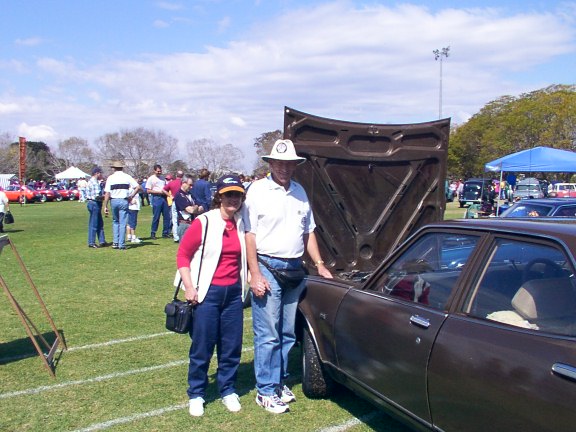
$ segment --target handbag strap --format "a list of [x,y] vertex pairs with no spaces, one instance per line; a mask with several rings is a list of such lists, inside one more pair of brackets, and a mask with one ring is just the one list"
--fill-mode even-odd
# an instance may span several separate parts
[[[205,216],[206,221],[206,225],[204,231],[204,236],[202,246],[201,258],[198,275],[197,285],[197,287],[199,282],[203,259],[205,243],[206,239],[209,220],[207,216]],[[182,284],[182,278],[180,278],[180,279],[174,293],[173,300],[177,300],[177,297]]]
[[209,220],[207,216],[205,216],[206,222],[205,228],[204,231],[204,236],[202,244],[202,249],[199,267],[198,274],[197,285],[197,287],[199,283],[202,266],[204,253],[208,227],[209,223]]

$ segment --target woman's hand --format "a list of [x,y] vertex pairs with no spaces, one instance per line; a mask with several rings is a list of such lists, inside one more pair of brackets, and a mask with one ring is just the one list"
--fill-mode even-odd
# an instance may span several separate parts
[[198,304],[198,293],[196,289],[197,288],[191,287],[185,289],[185,296],[186,300],[194,305]]

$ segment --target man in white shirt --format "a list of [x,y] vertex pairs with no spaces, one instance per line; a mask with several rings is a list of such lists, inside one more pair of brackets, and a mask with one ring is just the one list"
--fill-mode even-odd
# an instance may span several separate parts
[[243,216],[246,232],[247,259],[251,275],[252,307],[255,357],[254,361],[257,394],[256,403],[271,413],[283,413],[289,410],[288,403],[295,400],[295,396],[286,385],[288,354],[295,342],[295,320],[298,301],[305,284],[301,282],[295,287],[279,282],[268,268],[281,269],[298,269],[302,267],[302,256],[305,250],[315,264],[320,275],[327,278],[333,277],[322,261],[314,231],[315,223],[306,192],[301,185],[291,179],[298,164],[305,162],[304,158],[297,156],[291,140],[277,140],[270,154],[261,158],[270,164],[271,173],[265,178],[252,183],[247,193]]
[[146,182],[146,189],[151,201],[153,216],[151,227],[151,234],[150,238],[154,240],[156,239],[156,232],[158,228],[161,214],[163,218],[163,224],[162,237],[166,238],[170,238],[171,222],[171,212],[167,202],[168,192],[163,189],[166,184],[166,180],[162,174],[162,167],[157,163],[154,167],[154,174],[149,177]]
[[9,200],[4,192],[0,190],[0,233],[4,233],[4,227],[3,223],[5,214],[9,211]]
[[138,194],[140,187],[135,179],[128,174],[123,172],[124,164],[120,161],[113,161],[110,166],[114,169],[114,173],[107,178],[104,189],[105,194],[103,204],[105,214],[109,214],[108,202],[111,201],[111,208],[113,219],[113,243],[112,248],[122,250],[126,249],[125,241],[129,202]]

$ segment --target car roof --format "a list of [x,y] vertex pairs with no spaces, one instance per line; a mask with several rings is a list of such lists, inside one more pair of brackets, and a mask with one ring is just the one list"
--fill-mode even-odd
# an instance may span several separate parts
[[530,204],[539,205],[552,205],[556,206],[563,205],[571,205],[576,204],[576,198],[565,198],[552,197],[548,198],[540,198],[526,199],[522,200],[518,203],[513,204],[518,204],[520,203],[524,205]]
[[433,228],[453,228],[497,232],[507,234],[523,234],[536,235],[548,238],[555,238],[569,245],[572,249],[576,248],[576,218],[570,218],[555,219],[537,218],[522,219],[518,218],[503,219],[496,218],[488,218],[484,219],[457,219],[430,224],[423,228],[423,230]]

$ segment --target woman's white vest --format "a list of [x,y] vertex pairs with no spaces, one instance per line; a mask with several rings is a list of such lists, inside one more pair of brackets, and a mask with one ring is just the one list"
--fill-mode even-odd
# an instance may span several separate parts
[[[213,209],[203,214],[198,217],[202,226],[201,234],[202,238],[200,246],[194,255],[190,264],[192,282],[198,292],[198,303],[203,301],[210,285],[218,264],[222,249],[222,238],[227,223],[223,220],[219,209]],[[241,250],[240,273],[240,279],[242,290],[242,297],[244,300],[245,292],[245,284],[247,273],[247,267],[244,225],[239,211],[234,216],[237,228],[236,231],[240,242]],[[208,227],[206,231],[206,224],[208,220]],[[209,239],[207,243],[205,237]]]

